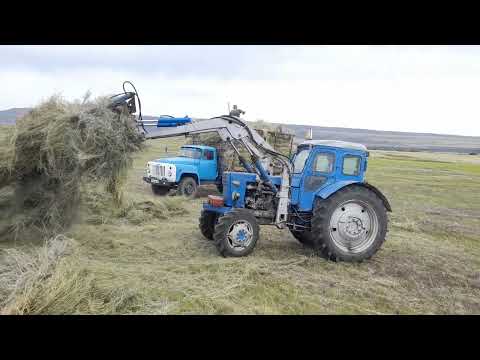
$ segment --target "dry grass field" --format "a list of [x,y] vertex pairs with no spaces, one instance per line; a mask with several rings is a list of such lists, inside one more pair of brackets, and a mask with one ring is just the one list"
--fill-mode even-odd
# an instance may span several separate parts
[[145,151],[137,155],[126,185],[124,206],[116,207],[102,189],[91,186],[85,189],[81,210],[75,225],[66,233],[45,243],[43,239],[20,239],[0,242],[0,311],[5,314],[480,314],[480,157],[468,155],[371,151],[367,180],[382,190],[390,200],[393,210],[390,219],[390,230],[383,248],[369,261],[359,264],[335,263],[326,261],[302,246],[288,232],[265,226],[261,228],[260,239],[254,252],[246,258],[221,258],[212,243],[200,235],[197,221],[205,195],[216,192],[215,188],[202,188],[199,198],[191,201],[178,197],[155,197],[141,178],[146,161],[165,156],[165,144],[173,154],[185,139],[153,140]]

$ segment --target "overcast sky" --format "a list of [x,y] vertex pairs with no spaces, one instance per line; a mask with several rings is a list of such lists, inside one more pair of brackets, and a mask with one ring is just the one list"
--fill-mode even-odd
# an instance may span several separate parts
[[480,46],[99,46],[92,46],[0,46],[0,110],[16,107],[31,107],[54,93],[60,93],[68,99],[79,98],[89,90],[95,96],[121,92],[122,81],[129,80],[135,84],[142,100],[143,113],[149,115],[169,114],[179,116],[209,117],[227,113],[227,101],[246,110],[245,119],[298,124],[467,135],[480,136]]

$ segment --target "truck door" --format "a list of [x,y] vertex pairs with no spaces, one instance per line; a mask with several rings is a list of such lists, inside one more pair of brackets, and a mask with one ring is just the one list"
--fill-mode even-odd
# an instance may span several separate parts
[[201,180],[214,181],[217,177],[217,163],[216,154],[213,150],[207,149],[203,149],[202,154],[199,165],[199,175]]
[[324,149],[316,149],[314,148],[305,165],[302,178],[300,181],[299,198],[299,209],[302,211],[308,211],[312,209],[315,193],[319,190],[335,181],[336,156],[335,151]]

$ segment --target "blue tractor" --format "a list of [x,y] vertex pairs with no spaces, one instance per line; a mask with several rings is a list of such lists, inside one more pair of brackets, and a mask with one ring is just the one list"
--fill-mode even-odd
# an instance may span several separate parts
[[[295,238],[304,245],[316,249],[326,258],[337,261],[361,261],[369,258],[375,254],[385,240],[388,222],[387,211],[391,211],[390,204],[384,195],[375,187],[365,181],[369,153],[364,145],[337,141],[327,141],[317,140],[300,143],[292,160],[293,168],[291,179],[289,210],[286,224]],[[260,188],[256,173],[226,172],[223,178],[224,189],[223,200],[210,195],[208,203],[204,203],[200,221],[200,228],[204,236],[213,241],[223,256],[246,256],[253,250],[259,237],[259,224],[273,224],[275,209],[275,193]],[[271,182],[279,191],[282,180],[281,176],[269,176]]]
[[[296,153],[291,159],[275,151],[272,146],[244,121],[238,116],[245,111],[235,109],[232,113],[207,119],[164,117],[154,120],[143,120],[140,113],[137,122],[146,139],[154,139],[210,132],[215,132],[234,149],[246,172],[222,172],[223,196],[209,195],[201,213],[199,224],[202,234],[213,242],[221,255],[234,257],[245,256],[252,252],[259,238],[259,225],[273,225],[283,229],[288,229],[299,242],[316,250],[329,260],[359,262],[372,257],[380,248],[385,240],[391,206],[380,190],[365,181],[368,159],[368,149],[360,144],[329,140],[309,140],[298,145]],[[132,113],[136,112],[135,103],[136,92],[129,92],[112,97],[112,108],[126,108]],[[249,159],[242,158],[239,146],[247,151]],[[275,169],[280,169],[280,173],[275,175]]]

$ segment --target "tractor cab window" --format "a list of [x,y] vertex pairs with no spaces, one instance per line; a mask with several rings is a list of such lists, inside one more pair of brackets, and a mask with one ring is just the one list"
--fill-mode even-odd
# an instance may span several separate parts
[[193,148],[181,148],[179,157],[185,157],[195,159],[199,159],[201,156],[201,150]]
[[329,173],[333,172],[334,168],[334,154],[330,153],[318,153],[316,156],[313,166],[313,170],[316,172]]
[[213,160],[214,158],[214,152],[211,150],[209,150],[205,149],[204,152],[203,156],[203,160]]
[[346,175],[354,176],[358,176],[360,172],[360,163],[361,157],[357,156],[348,155],[344,157],[343,164],[343,174]]
[[307,160],[310,153],[310,149],[304,149],[297,153],[294,160],[293,172],[296,173],[300,173],[303,171],[305,164],[306,160]]

